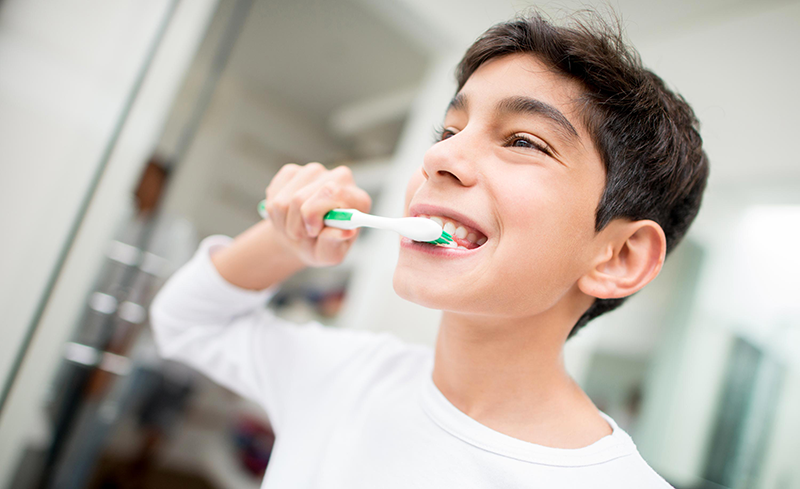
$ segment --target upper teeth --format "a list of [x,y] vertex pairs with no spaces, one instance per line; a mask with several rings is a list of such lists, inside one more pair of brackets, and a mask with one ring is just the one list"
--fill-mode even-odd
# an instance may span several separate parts
[[459,223],[450,220],[446,218],[442,218],[437,216],[426,216],[431,220],[442,226],[443,230],[453,236],[481,245],[485,243],[487,239],[484,235],[479,238],[477,233],[470,231],[464,226]]

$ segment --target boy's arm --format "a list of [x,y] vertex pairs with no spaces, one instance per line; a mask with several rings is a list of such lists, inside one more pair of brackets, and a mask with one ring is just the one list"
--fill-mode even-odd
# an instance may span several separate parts
[[157,347],[163,357],[188,364],[218,383],[259,404],[265,409],[277,434],[292,419],[303,419],[307,410],[319,406],[328,389],[336,389],[335,379],[346,376],[343,366],[356,364],[386,343],[387,335],[366,331],[328,327],[316,322],[297,324],[278,317],[264,305],[277,290],[279,283],[262,290],[248,290],[228,282],[213,265],[212,258],[236,246],[236,241],[225,235],[213,235],[203,240],[191,260],[170,277],[155,297],[150,307],[150,321]]
[[203,240],[194,256],[166,282],[150,306],[150,321],[161,356],[189,364],[223,385],[259,403],[266,409],[277,432],[288,412],[296,415],[328,389],[343,364],[354,361],[359,351],[369,350],[377,346],[375,333],[326,327],[316,322],[297,325],[279,318],[263,306],[282,281],[306,266],[323,266],[341,263],[356,237],[358,230],[343,230],[323,226],[322,215],[332,208],[356,208],[368,213],[371,202],[367,193],[355,186],[350,170],[346,166],[328,170],[316,162],[304,166],[284,165],[267,188],[266,209],[271,219],[260,222],[233,239],[222,235],[211,236]]
[[230,245],[213,254],[211,258],[216,269],[226,281],[240,288],[252,290],[263,290],[282,282],[306,266],[294,253],[286,249],[285,243],[280,239],[280,235],[276,233],[270,220],[264,220],[253,226],[237,237]]

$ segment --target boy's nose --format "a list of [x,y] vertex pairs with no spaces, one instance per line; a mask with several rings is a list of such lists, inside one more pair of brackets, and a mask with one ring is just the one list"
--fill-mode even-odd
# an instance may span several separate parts
[[425,154],[423,161],[422,169],[427,179],[441,182],[452,181],[466,187],[475,185],[477,178],[476,164],[477,148],[470,148],[469,135],[463,131],[434,144]]

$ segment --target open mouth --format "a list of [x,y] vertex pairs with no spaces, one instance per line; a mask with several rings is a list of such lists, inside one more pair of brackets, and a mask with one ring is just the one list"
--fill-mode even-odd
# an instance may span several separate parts
[[416,217],[422,217],[427,218],[435,222],[442,227],[442,229],[453,237],[453,242],[446,244],[434,245],[436,246],[469,250],[478,248],[488,241],[488,237],[479,230],[464,224],[452,218],[444,216],[436,216],[421,214]]

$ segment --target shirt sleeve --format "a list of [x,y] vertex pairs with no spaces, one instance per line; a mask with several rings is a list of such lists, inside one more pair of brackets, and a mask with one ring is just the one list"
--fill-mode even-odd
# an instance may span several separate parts
[[213,235],[204,239],[191,259],[168,279],[150,305],[150,322],[160,356],[190,365],[218,383],[259,404],[265,409],[277,434],[287,416],[314,401],[315,392],[321,394],[335,376],[372,354],[384,344],[394,338],[391,334],[326,326],[314,321],[299,325],[278,317],[264,305],[277,291],[277,285],[260,291],[243,289],[228,282],[217,271],[210,258],[214,251],[229,244],[233,239],[223,235]]

